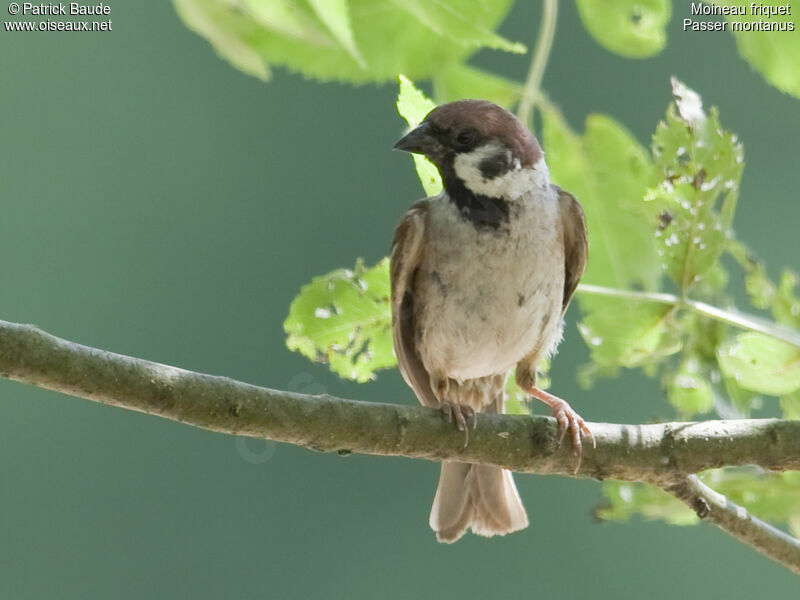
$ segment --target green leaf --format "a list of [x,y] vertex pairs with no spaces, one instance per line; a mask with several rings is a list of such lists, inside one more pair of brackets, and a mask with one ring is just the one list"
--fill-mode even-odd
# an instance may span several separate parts
[[777,523],[787,523],[800,517],[800,471],[791,471],[780,473],[765,472],[759,468],[729,468],[706,471],[701,477],[705,483],[734,502],[743,506],[759,518]]
[[666,27],[671,15],[671,0],[576,0],[579,13],[585,27],[600,45],[612,52],[628,58],[644,58],[652,56],[661,51],[666,44]]
[[481,20],[475,18],[476,13],[486,13],[486,3],[475,0],[469,0],[458,2],[443,0],[393,0],[393,4],[407,11],[427,27],[439,35],[450,39],[456,43],[503,50],[509,52],[522,54],[527,51],[523,44],[510,42],[484,26]]
[[[796,15],[775,15],[767,17],[756,14],[750,14],[749,5],[746,16],[727,16],[728,27],[735,37],[739,54],[774,87],[795,97],[800,98],[800,23]],[[775,30],[759,31],[759,23],[764,23]],[[717,4],[725,5],[740,4],[731,0],[723,0]],[[781,6],[788,6],[787,2]]]
[[732,405],[738,413],[737,417],[746,418],[750,415],[752,411],[762,406],[762,398],[755,392],[743,389],[734,378],[726,376],[722,376],[721,387],[724,392],[724,396]]
[[[531,414],[530,404],[531,398],[530,394],[518,387],[513,370],[508,376],[505,386],[505,399],[504,410],[505,414],[516,414],[527,415]],[[546,389],[550,387],[550,379],[548,375],[550,364],[549,359],[544,359],[538,367],[536,385],[540,389]]]
[[362,382],[372,379],[376,370],[396,365],[392,347],[390,292],[388,259],[384,259],[372,268],[366,268],[359,262],[353,270],[341,269],[313,279],[291,303],[289,315],[283,325],[287,335],[287,345],[290,350],[299,352],[311,360],[328,363],[331,369],[342,377]]
[[783,415],[784,418],[789,419],[800,420],[800,394],[794,392],[793,394],[787,395],[780,398],[780,404]]
[[245,12],[259,25],[283,35],[316,44],[333,45],[334,42],[318,21],[294,0],[241,0]]
[[763,334],[751,332],[738,335],[735,339],[720,346],[718,353],[719,365],[724,374],[734,379],[740,387],[756,392],[777,396],[789,394],[800,389],[800,349],[792,345]]
[[677,411],[681,418],[688,419],[697,414],[710,412],[714,406],[714,396],[711,384],[703,371],[700,360],[693,356],[688,356],[681,363],[678,370],[666,376],[664,381],[668,401]]
[[773,313],[778,323],[790,326],[800,326],[800,301],[795,294],[795,289],[798,282],[798,275],[789,269],[784,269],[776,291],[775,301],[772,307]]
[[[739,261],[745,269],[745,288],[752,304],[755,308],[762,309],[770,309],[774,304],[777,290],[776,287],[767,275],[764,265],[754,257],[750,255],[748,251],[744,249],[745,256],[743,261]],[[736,256],[739,252],[738,247],[744,247],[737,243],[735,252],[733,245],[729,246],[729,251]]]
[[531,396],[519,388],[512,372],[506,380],[505,391],[505,397],[504,410],[506,414],[511,414],[528,415],[531,413],[529,404]]
[[[400,85],[397,103],[398,112],[406,121],[411,128],[415,128],[436,105],[419,90],[414,85],[409,79],[400,74],[399,79]],[[418,176],[428,196],[436,196],[442,189],[441,178],[437,169],[429,160],[423,156],[412,154]]]
[[[680,341],[675,335],[673,325],[674,310],[672,306],[611,298],[603,298],[602,304],[592,305],[592,309],[579,325],[579,330],[590,349],[592,360],[601,367],[638,367],[680,350]],[[592,298],[593,302],[599,299]]]
[[218,0],[174,0],[176,11],[187,27],[208,40],[220,56],[227,60],[231,65],[245,73],[265,81],[271,76],[267,60],[252,45],[249,41],[258,31],[261,26],[254,20],[249,19]]
[[[647,152],[623,127],[607,116],[592,115],[587,119],[585,135],[580,136],[573,132],[555,110],[544,110],[544,144],[552,181],[575,195],[583,205],[589,234],[589,262],[582,282],[621,289],[640,288],[653,290],[657,287],[661,271],[653,234],[656,218],[653,206],[642,201],[646,191],[654,181],[652,165]],[[672,331],[671,307],[661,304],[635,302],[600,296],[580,295],[579,299],[584,318],[579,328],[590,349],[594,366],[582,373],[584,383],[588,384],[597,374],[613,374],[618,367],[641,366],[678,351],[680,346]]]
[[798,282],[798,277],[796,273],[788,268],[783,270],[778,284],[773,283],[767,274],[763,263],[754,256],[745,245],[736,240],[729,240],[728,251],[743,269],[745,273],[745,287],[753,307],[760,309],[770,309],[779,324],[790,327],[800,327],[800,301],[797,297],[795,292]]
[[436,76],[434,82],[437,99],[442,103],[466,98],[476,98],[488,100],[509,109],[520,99],[522,92],[522,85],[518,83],[477,68],[462,63],[451,67]]
[[307,0],[316,14],[335,38],[348,53],[360,66],[365,67],[365,62],[358,50],[351,27],[349,8],[347,0]]
[[668,274],[685,294],[702,279],[713,289],[720,289],[727,281],[718,262],[727,245],[727,236],[733,216],[743,167],[742,148],[735,136],[722,128],[715,108],[707,117],[697,94],[673,78],[673,91],[676,101],[668,107],[666,120],[659,123],[653,138],[653,153],[662,182],[648,192],[647,198],[658,210],[661,216],[656,236],[660,255]]
[[586,131],[582,137],[574,133],[555,110],[543,111],[544,125],[544,146],[552,181],[576,196],[584,207],[589,235],[589,262],[583,282],[622,288],[637,287],[654,290],[659,279],[660,268],[652,232],[655,215],[651,206],[641,201],[653,180],[652,166],[647,152],[628,131],[610,117],[602,115],[590,115],[586,122]]
[[433,2],[417,0],[311,0],[300,2],[276,0],[174,0],[178,13],[188,26],[206,39],[236,67],[251,75],[265,77],[267,62],[321,81],[380,82],[392,80],[401,72],[418,79],[429,78],[465,61],[470,55],[481,48],[492,48],[514,52],[524,52],[524,46],[506,40],[493,32],[511,8],[512,0],[437,0]]
[[607,480],[603,482],[602,487],[603,502],[595,508],[595,515],[602,520],[625,522],[637,514],[649,520],[659,519],[675,525],[690,525],[700,521],[695,513],[679,500],[655,486],[651,484]]
[[[756,468],[727,468],[707,471],[700,478],[708,485],[760,518],[778,523],[798,523],[800,519],[800,472],[769,473]],[[687,525],[699,522],[694,512],[690,510],[680,501],[653,485],[609,480],[603,483],[604,502],[594,510],[600,519],[627,521],[634,515],[640,515],[647,519],[662,519],[671,524]]]
[[422,122],[429,112],[435,108],[436,104],[414,85],[408,78],[401,74],[399,77],[399,90],[397,102],[398,113],[406,120],[410,128],[414,128]]

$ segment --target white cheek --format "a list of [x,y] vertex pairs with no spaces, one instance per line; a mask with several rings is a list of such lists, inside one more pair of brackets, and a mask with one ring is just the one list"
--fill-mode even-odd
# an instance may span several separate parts
[[494,143],[490,143],[480,147],[470,153],[456,155],[454,162],[454,169],[456,174],[473,193],[490,197],[503,197],[509,199],[515,199],[536,188],[544,188],[550,185],[548,169],[543,157],[530,168],[522,169],[518,159],[514,159],[512,169],[502,175],[492,178],[487,178],[481,173],[480,165],[484,160],[501,152],[506,152],[510,161],[510,151]]
[[[480,166],[483,161],[499,154],[506,153],[507,160],[511,160],[510,151],[495,143],[490,143],[479,147],[469,153],[458,154],[454,161],[454,169],[456,174],[464,183],[468,189],[474,193],[491,197],[498,197],[502,195],[501,183],[499,177],[488,179],[482,174]],[[519,161],[515,161],[515,166],[519,170]]]

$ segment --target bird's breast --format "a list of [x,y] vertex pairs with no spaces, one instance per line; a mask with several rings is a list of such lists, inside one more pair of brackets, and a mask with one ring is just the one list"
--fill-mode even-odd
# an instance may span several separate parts
[[422,359],[429,371],[438,372],[458,380],[473,379],[507,371],[539,344],[550,346],[550,338],[560,337],[564,276],[564,259],[563,244],[558,227],[558,207],[556,199],[543,194],[538,200],[512,206],[508,224],[496,230],[479,230],[459,215],[453,204],[445,200],[434,202],[426,227],[428,249],[417,273],[416,292],[418,346]]

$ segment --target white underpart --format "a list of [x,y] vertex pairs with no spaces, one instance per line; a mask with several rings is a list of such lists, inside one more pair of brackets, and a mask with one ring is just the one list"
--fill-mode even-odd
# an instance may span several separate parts
[[510,200],[518,199],[524,194],[536,189],[546,188],[550,185],[548,169],[543,156],[531,168],[522,168],[519,160],[514,157],[512,168],[505,173],[493,178],[486,178],[481,172],[480,166],[483,161],[500,153],[506,153],[507,158],[511,162],[511,150],[497,142],[490,142],[479,147],[469,153],[458,154],[454,161],[454,169],[456,174],[464,183],[469,190],[476,194],[497,198],[501,197]]
[[426,224],[427,247],[418,270],[422,275],[417,283],[415,301],[419,301],[416,321],[420,336],[417,343],[422,361],[428,372],[463,381],[506,372],[537,348],[541,358],[553,352],[561,338],[562,326],[561,311],[564,289],[564,249],[560,242],[560,216],[558,195],[552,186],[541,192],[529,191],[517,201],[514,216],[501,231],[488,228],[478,230],[450,201],[432,201]]

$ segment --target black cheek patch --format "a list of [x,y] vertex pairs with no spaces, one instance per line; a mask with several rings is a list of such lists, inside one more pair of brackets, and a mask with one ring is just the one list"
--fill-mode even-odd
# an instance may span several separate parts
[[478,167],[482,176],[486,179],[492,179],[507,172],[510,168],[509,158],[507,152],[500,152],[482,160]]

